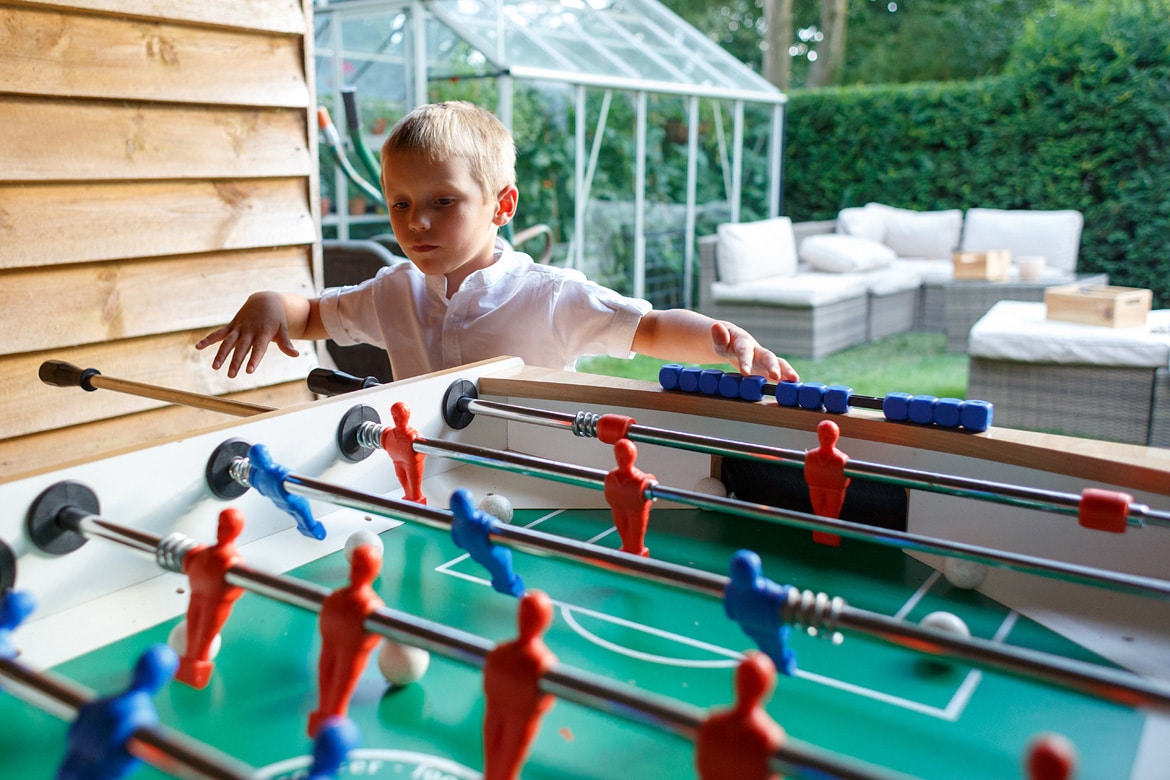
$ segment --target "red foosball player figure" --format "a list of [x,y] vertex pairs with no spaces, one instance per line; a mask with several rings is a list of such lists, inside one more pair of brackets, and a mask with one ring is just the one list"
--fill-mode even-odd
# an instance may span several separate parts
[[350,567],[350,584],[336,590],[323,601],[319,618],[322,646],[318,666],[319,706],[309,716],[308,735],[314,738],[320,726],[330,717],[346,715],[349,701],[371,653],[381,637],[366,630],[364,624],[368,617],[384,604],[371,585],[381,570],[381,553],[372,545],[360,545],[353,551]]
[[647,557],[650,551],[643,546],[652,502],[645,494],[657,481],[654,475],[644,473],[636,467],[637,448],[629,439],[620,439],[613,445],[617,466],[607,474],[604,483],[604,495],[611,508],[615,526],[622,540],[621,551]]
[[383,428],[380,445],[389,455],[393,462],[396,475],[404,491],[404,499],[426,505],[426,500],[421,491],[421,484],[424,467],[425,455],[414,450],[414,443],[420,436],[419,431],[410,425],[410,409],[402,401],[392,404],[391,415],[395,427]]
[[736,701],[732,708],[710,714],[699,729],[696,744],[696,767],[700,780],[763,780],[778,777],[770,768],[770,758],[785,739],[785,732],[766,712],[763,705],[770,696],[776,681],[776,668],[766,654],[751,650],[740,664],[735,675]]
[[527,591],[520,601],[518,612],[519,635],[516,640],[499,644],[487,655],[484,668],[485,710],[484,733],[484,780],[514,780],[518,777],[541,718],[553,704],[553,696],[539,690],[540,679],[558,662],[541,638],[553,619],[553,607],[547,595],[539,591]]
[[[832,420],[822,420],[816,428],[820,447],[808,451],[805,456],[804,473],[814,513],[820,516],[837,519],[840,514],[850,480],[843,472],[849,457],[835,447],[840,434],[838,426]],[[814,530],[813,537],[816,542],[832,546],[839,546],[841,541],[840,535]]]
[[200,690],[208,684],[214,665],[211,659],[212,643],[226,622],[235,602],[243,593],[243,588],[229,585],[226,581],[226,572],[243,559],[235,547],[235,541],[243,530],[245,519],[243,513],[236,509],[225,509],[219,515],[216,544],[196,547],[185,555],[182,565],[189,579],[190,595],[186,620],[186,646],[179,663],[176,679]]

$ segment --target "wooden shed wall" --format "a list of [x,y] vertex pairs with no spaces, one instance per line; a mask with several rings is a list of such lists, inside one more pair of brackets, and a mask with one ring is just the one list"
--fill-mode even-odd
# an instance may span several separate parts
[[312,343],[301,344],[301,359],[272,354],[255,374],[232,380],[210,369],[211,355],[192,348],[204,333],[228,320],[250,292],[264,288],[311,292],[320,285],[320,255],[314,105],[311,0],[55,0],[51,3],[0,0],[0,380],[0,478],[226,421],[222,415],[101,390],[93,393],[47,386],[37,379],[37,369],[46,359],[61,359],[111,376],[280,407],[310,399],[303,378],[317,362]]

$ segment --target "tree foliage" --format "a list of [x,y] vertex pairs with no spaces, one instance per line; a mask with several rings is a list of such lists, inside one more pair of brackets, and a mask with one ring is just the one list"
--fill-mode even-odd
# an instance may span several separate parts
[[[935,80],[965,80],[999,73],[1007,62],[1012,46],[1027,24],[1055,16],[1058,10],[1071,4],[1052,0],[847,0],[847,41],[841,66],[829,85],[900,83]],[[779,0],[723,0],[713,3],[702,0],[664,0],[665,4],[749,66],[762,71],[765,50],[783,47],[791,58],[791,87],[809,86],[810,70],[825,46],[832,43],[831,31],[823,29],[821,0],[792,0],[792,20],[790,41],[771,41],[766,20],[765,5]]]

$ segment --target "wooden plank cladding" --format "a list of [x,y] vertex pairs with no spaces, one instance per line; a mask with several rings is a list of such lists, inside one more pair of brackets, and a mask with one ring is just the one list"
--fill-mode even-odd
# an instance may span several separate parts
[[302,37],[220,29],[142,20],[71,13],[34,6],[0,6],[0,92],[75,97],[92,97],[230,105],[309,107],[311,100],[304,70]]
[[202,0],[198,3],[187,0],[53,0],[52,4],[33,0],[14,0],[13,5],[40,6],[51,5],[55,8],[107,13],[135,17],[205,24],[221,27],[260,30],[303,36],[306,30],[306,19],[299,0]]
[[86,392],[76,388],[58,388],[43,384],[38,377],[39,366],[47,359],[64,360],[82,368],[93,367],[111,376],[208,395],[222,395],[290,381],[303,381],[317,364],[311,342],[296,342],[301,354],[298,358],[287,357],[274,348],[254,374],[241,373],[236,379],[228,379],[225,373],[212,371],[210,365],[214,351],[196,351],[193,346],[206,331],[192,331],[43,352],[25,353],[0,359],[0,396],[7,400],[0,408],[0,440],[161,407],[166,403],[111,391]]
[[[35,322],[37,326],[10,330],[0,345],[0,354],[40,351],[180,330],[211,329],[227,321],[252,291],[276,288],[313,296],[310,252],[304,247],[284,248],[181,256],[176,258],[100,263],[20,270],[0,275],[0,311],[20,311],[26,322]],[[159,305],[163,293],[167,300],[183,300],[183,306]]]
[[[131,418],[117,417],[0,441],[0,481],[30,473],[57,467],[66,462],[81,461],[142,445],[147,442],[169,439],[193,430],[206,429],[239,420],[234,417],[186,406],[167,406],[162,408],[138,413]],[[230,399],[281,409],[309,402],[313,399],[304,381],[296,381],[223,396]],[[45,402],[53,398],[52,393],[69,391],[45,386]],[[83,397],[76,403],[84,403],[91,399]]]
[[305,181],[297,177],[248,181],[182,181],[0,185],[0,268],[16,268],[285,245],[314,243],[317,233]]
[[196,352],[194,342],[230,318],[249,293],[263,288],[311,293],[319,287],[320,253],[311,0],[0,0],[0,313],[0,480],[20,472],[218,424],[224,416],[105,390],[92,393],[43,385],[36,372],[45,359],[61,359],[111,376],[208,395],[228,395],[280,407],[311,399],[303,379],[318,363],[313,344],[301,343],[301,357],[290,358],[273,349],[257,373],[232,380],[209,368],[214,352]]
[[249,177],[307,177],[314,166],[309,154],[305,110],[183,106],[85,100],[47,99],[0,95],[0,181],[81,181],[126,179],[149,180],[191,178],[233,178],[245,171]]

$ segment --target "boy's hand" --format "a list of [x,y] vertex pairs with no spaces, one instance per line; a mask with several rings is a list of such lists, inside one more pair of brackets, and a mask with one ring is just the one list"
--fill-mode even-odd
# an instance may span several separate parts
[[228,368],[228,377],[235,378],[247,357],[246,373],[253,373],[260,363],[269,344],[275,342],[280,350],[291,357],[300,355],[289,335],[288,319],[283,298],[279,293],[262,292],[251,295],[230,323],[210,333],[194,346],[201,350],[218,342],[220,346],[212,362],[213,369],[220,369],[230,354],[231,358]]
[[716,322],[711,329],[711,337],[715,352],[724,358],[743,375],[761,375],[770,381],[799,381],[799,376],[788,362],[761,346],[748,332],[737,326],[723,322]]

